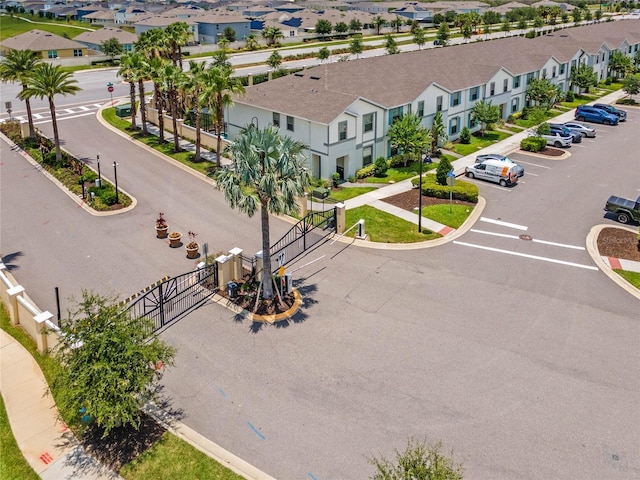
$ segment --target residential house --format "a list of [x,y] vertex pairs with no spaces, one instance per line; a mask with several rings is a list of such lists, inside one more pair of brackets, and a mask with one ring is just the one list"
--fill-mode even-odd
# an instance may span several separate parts
[[17,36],[8,38],[0,43],[0,49],[5,52],[12,50],[31,50],[38,53],[42,59],[51,59],[87,56],[87,47],[81,43],[44,31],[35,29]]
[[101,47],[104,42],[113,38],[117,39],[123,47],[125,52],[130,52],[134,51],[134,43],[138,40],[138,36],[134,34],[118,28],[110,27],[105,27],[95,31],[80,33],[74,40],[85,45],[89,49],[97,51],[101,51]]

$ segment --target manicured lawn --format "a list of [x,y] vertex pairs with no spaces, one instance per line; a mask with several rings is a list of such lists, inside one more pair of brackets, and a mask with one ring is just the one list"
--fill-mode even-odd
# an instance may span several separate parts
[[505,128],[515,133],[518,133],[524,131],[524,128],[518,127],[519,126],[507,125],[509,126],[505,126]]
[[[0,16],[0,41],[4,41],[8,38],[22,34],[34,29],[43,30],[61,36],[66,36],[71,39],[83,32],[100,29],[83,22],[70,21],[70,22],[53,20],[44,18],[40,18],[37,14],[32,16],[28,14],[23,15],[13,15],[15,16],[6,15]],[[29,21],[22,20],[18,17],[23,17]],[[80,26],[85,28],[74,28],[74,26]]]
[[[369,235],[369,239],[374,242],[391,243],[410,243],[436,239],[442,236],[436,232],[424,233],[418,233],[417,229],[417,225],[385,212],[370,206],[363,206],[346,211],[346,228],[350,228],[354,225],[361,219],[365,219],[365,232]],[[357,232],[357,226],[346,234],[346,236],[354,237]]]
[[40,478],[31,468],[23,456],[14,438],[9,424],[4,402],[0,395],[0,473],[3,479],[37,480]]
[[[363,183],[394,183],[411,178],[419,174],[419,162],[412,162],[406,167],[393,167],[388,169],[385,176],[379,177],[373,176],[362,179]],[[432,164],[423,164],[423,174],[430,170],[437,168],[437,162],[432,162]]]
[[627,281],[633,285],[638,289],[640,289],[640,273],[615,269],[614,271],[622,277]]
[[[523,129],[527,129],[533,127],[537,125],[533,120],[527,119],[522,119],[520,118],[515,121],[516,125],[523,128]],[[545,121],[550,119],[557,115],[552,112],[548,112],[545,116]]]
[[580,97],[576,96],[573,102],[560,102],[560,105],[569,109],[576,108],[577,106],[586,104],[595,100],[600,97],[591,95],[584,94]]
[[471,137],[471,142],[467,144],[458,143],[454,144],[453,150],[460,155],[465,156],[473,153],[492,144],[508,138],[510,136],[508,133],[499,131],[486,131],[483,137],[478,134],[473,134]]
[[425,207],[422,208],[422,216],[453,228],[459,228],[473,211],[473,207],[466,205],[460,205],[438,204]]
[[376,189],[376,187],[345,187],[337,190],[333,190],[329,198],[339,202],[347,200],[353,198],[371,191]]

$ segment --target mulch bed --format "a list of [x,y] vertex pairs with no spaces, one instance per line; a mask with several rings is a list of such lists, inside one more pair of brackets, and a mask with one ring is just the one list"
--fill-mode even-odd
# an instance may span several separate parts
[[[417,210],[419,200],[418,199],[418,193],[417,189],[412,190],[381,199],[385,202],[408,211],[412,211]],[[430,197],[423,195],[422,198],[422,206],[424,207],[439,204],[449,204],[449,200],[445,199]],[[451,202],[456,205],[466,205],[474,207],[477,205],[470,202],[455,200],[455,199]]]
[[288,311],[295,303],[295,296],[292,294],[285,294],[281,296],[282,303],[278,302],[277,299],[269,300],[259,299],[259,305],[254,313],[255,301],[257,293],[258,283],[252,282],[248,284],[244,281],[238,282],[238,296],[232,299],[228,295],[226,289],[221,289],[218,293],[232,303],[245,310],[261,316],[276,315]]
[[597,244],[600,255],[609,257],[626,259],[640,262],[640,251],[638,247],[637,233],[618,228],[604,228],[597,237]]

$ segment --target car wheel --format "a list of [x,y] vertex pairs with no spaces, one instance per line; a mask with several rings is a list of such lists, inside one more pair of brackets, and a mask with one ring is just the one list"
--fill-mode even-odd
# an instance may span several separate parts
[[625,224],[629,223],[630,219],[630,217],[627,213],[623,212],[617,214],[617,219],[619,223]]
[[473,173],[471,172],[466,172],[466,176],[469,178],[474,179],[475,177]]
[[577,119],[579,121],[585,121],[585,117],[583,116],[578,116]]
[[605,125],[611,125],[611,122],[608,120],[604,120],[603,123]]
[[555,141],[554,144],[554,146],[558,148],[562,146],[561,142],[557,141]]
[[501,179],[499,183],[500,186],[505,187],[507,186],[507,182],[503,179]]

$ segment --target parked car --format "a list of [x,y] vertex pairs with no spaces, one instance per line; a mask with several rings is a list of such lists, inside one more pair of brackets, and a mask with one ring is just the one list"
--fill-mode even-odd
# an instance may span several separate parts
[[518,182],[518,176],[515,165],[506,163],[502,161],[492,159],[488,159],[481,163],[476,163],[473,165],[465,168],[465,175],[469,178],[476,178],[494,182],[499,184],[504,187],[514,185]]
[[608,114],[605,110],[597,109],[593,107],[589,106],[578,106],[575,112],[574,117],[577,121],[586,121],[590,122],[601,123],[605,125],[617,125],[619,121],[619,116]]
[[561,132],[557,130],[555,131],[550,131],[548,135],[541,135],[546,141],[548,145],[556,147],[568,147],[572,145],[573,139],[572,135]]
[[601,110],[603,110],[610,114],[618,117],[620,122],[626,121],[627,115],[627,111],[616,108],[611,105],[607,104],[595,104],[591,107]]
[[495,160],[499,161],[515,166],[518,177],[522,177],[524,175],[525,169],[520,165],[514,162],[513,160],[506,156],[498,154],[484,154],[476,156],[476,163],[484,163],[489,160]]
[[563,125],[567,128],[575,132],[579,132],[586,137],[595,138],[596,134],[596,129],[580,123],[576,122],[565,122]]
[[583,136],[580,132],[575,132],[561,124],[555,124],[551,123],[553,124],[549,124],[552,132],[558,131],[562,133],[567,134],[572,136],[572,143],[581,143]]
[[626,224],[633,220],[640,223],[640,196],[635,201],[620,197],[614,196],[610,196],[606,203],[604,210],[615,214],[617,220],[621,223]]

